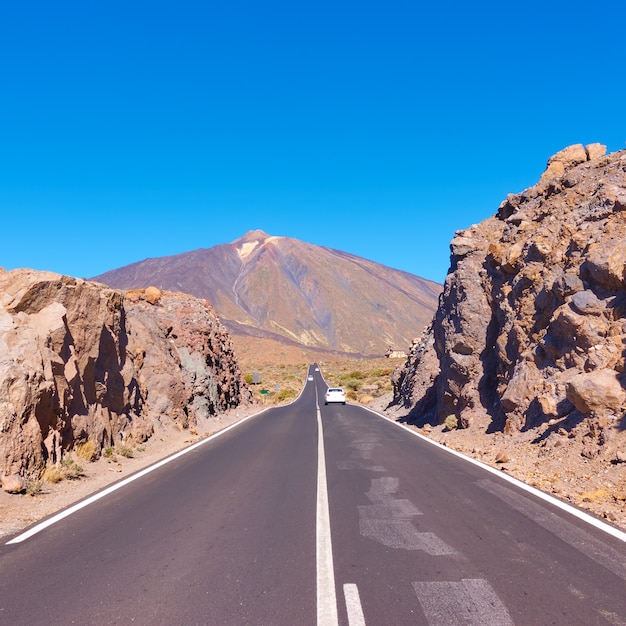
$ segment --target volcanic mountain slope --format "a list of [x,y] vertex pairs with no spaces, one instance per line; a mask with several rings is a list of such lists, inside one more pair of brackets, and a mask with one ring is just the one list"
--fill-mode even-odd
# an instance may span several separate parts
[[231,243],[172,256],[149,259],[107,272],[93,278],[114,288],[131,289],[153,285],[161,289],[181,291],[210,301],[231,334],[273,337],[283,341],[339,352],[366,355],[382,355],[391,346],[404,349],[432,318],[441,288],[439,284],[373,262],[350,254],[284,237],[274,237],[256,229]]

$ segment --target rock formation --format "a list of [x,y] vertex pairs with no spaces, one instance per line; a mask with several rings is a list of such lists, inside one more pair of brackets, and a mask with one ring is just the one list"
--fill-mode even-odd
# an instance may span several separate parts
[[146,440],[160,424],[176,424],[182,429],[251,399],[239,370],[228,335],[211,306],[205,300],[151,288],[126,294],[96,283],[54,274],[28,270],[0,271],[0,465],[4,486],[20,481],[19,477],[40,475],[46,466],[60,463],[67,452],[88,441],[93,443],[96,455],[105,447]]
[[626,528],[626,150],[605,156],[604,146],[570,146],[551,158],[539,183],[519,194],[508,196],[493,217],[456,234],[451,244],[451,266],[432,326],[414,343],[405,365],[393,374],[394,400],[386,412],[421,428],[426,435],[504,471]]
[[493,217],[456,234],[451,244],[451,266],[431,331],[414,345],[403,371],[395,373],[395,404],[412,410],[410,419],[442,423],[448,415],[455,415],[463,428],[474,424],[492,430],[520,431],[554,419],[568,417],[576,421],[593,418],[624,421],[626,375],[624,371],[626,320],[626,151],[605,156],[604,146],[572,146],[552,157],[539,183],[521,193],[508,196]]

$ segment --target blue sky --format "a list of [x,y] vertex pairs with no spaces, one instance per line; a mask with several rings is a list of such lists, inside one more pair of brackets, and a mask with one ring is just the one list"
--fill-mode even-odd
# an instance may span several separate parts
[[0,18],[0,229],[0,268],[30,267],[86,278],[145,258],[171,255],[231,241],[254,229],[336,248],[443,283],[449,264],[449,243],[454,233],[492,215],[505,196],[535,184],[552,154],[572,143],[604,142],[611,152],[625,148],[626,56],[623,45],[626,5],[618,0],[591,4],[544,0],[513,3],[319,0],[313,3],[236,0],[225,2],[105,0],[5,3]]

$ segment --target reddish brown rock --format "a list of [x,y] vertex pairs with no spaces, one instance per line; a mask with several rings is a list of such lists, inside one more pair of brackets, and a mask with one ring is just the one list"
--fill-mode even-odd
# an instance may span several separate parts
[[162,291],[155,287],[151,286],[146,288],[145,293],[145,297],[147,302],[151,304],[156,304],[160,300],[162,296]]
[[423,346],[418,359],[410,356],[405,367],[395,374],[395,404],[409,400],[410,420],[423,424],[426,412],[440,424],[449,414],[458,417],[461,428],[475,427],[510,433],[569,416],[575,420],[612,411],[623,422],[624,402],[623,374],[626,349],[626,246],[626,151],[604,156],[604,146],[577,146],[564,150],[548,161],[563,165],[561,178],[543,177],[539,183],[521,193],[509,195],[492,218],[456,234],[451,246],[451,266],[432,328],[433,341]]
[[181,294],[159,293],[158,297],[125,299],[123,293],[92,282],[31,270],[0,271],[0,451],[0,475],[39,475],[46,465],[60,462],[64,454],[82,442],[93,441],[97,451],[120,442],[145,440],[159,423],[175,423],[183,428],[249,400],[250,395],[235,359],[229,337],[212,308],[206,301]]
[[567,384],[566,389],[567,399],[582,413],[586,415],[595,415],[610,412],[618,412],[622,410],[626,401],[626,393],[615,372],[611,370],[597,370],[587,373],[581,373],[572,377]]
[[588,145],[586,148],[581,144],[575,144],[564,149],[552,156],[548,161],[546,170],[541,178],[541,182],[563,176],[568,170],[577,165],[602,157],[606,152],[606,146],[598,143]]
[[22,493],[26,490],[26,483],[25,479],[21,476],[17,474],[15,474],[8,476],[2,476],[0,482],[0,486],[4,492],[15,494]]

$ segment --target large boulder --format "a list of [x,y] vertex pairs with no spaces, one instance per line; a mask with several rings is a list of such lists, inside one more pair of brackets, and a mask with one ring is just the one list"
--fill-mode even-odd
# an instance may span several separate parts
[[603,413],[618,413],[623,410],[626,400],[626,392],[615,371],[602,369],[589,372],[581,373],[570,378],[566,388],[567,397],[580,412],[586,415],[595,415]]
[[541,178],[541,182],[563,176],[568,170],[577,165],[584,163],[589,160],[597,159],[605,155],[607,147],[599,143],[589,144],[586,148],[581,144],[576,144],[568,147],[560,151],[551,157],[548,161],[546,169]]

